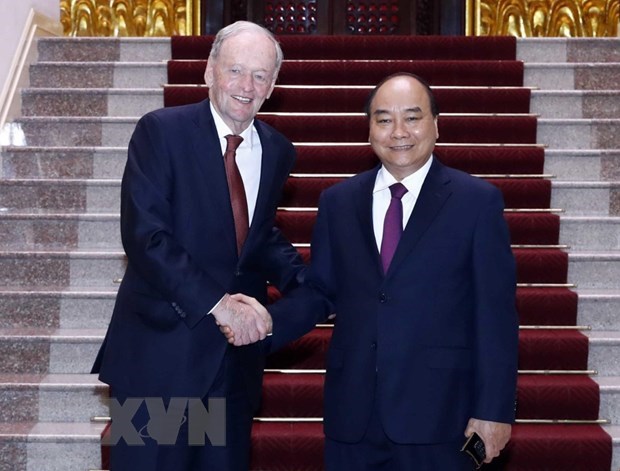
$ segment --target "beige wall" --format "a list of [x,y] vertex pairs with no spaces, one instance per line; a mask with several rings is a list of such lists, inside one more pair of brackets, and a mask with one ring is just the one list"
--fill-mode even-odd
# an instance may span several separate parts
[[4,89],[10,68],[28,17],[31,9],[48,17],[54,21],[59,23],[60,19],[60,4],[59,0],[0,0],[0,92]]

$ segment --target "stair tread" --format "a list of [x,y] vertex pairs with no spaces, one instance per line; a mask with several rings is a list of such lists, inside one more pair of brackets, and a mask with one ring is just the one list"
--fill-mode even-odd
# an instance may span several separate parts
[[0,328],[0,339],[11,339],[15,338],[40,339],[44,340],[47,339],[54,341],[77,341],[84,340],[100,342],[105,335],[106,329],[86,329],[82,328],[78,329],[60,328],[42,328],[20,327],[18,328]]
[[610,425],[603,425],[602,428],[611,436],[612,440],[615,445],[620,445],[620,425],[616,425],[612,424]]
[[67,373],[57,374],[14,374],[0,373],[0,387],[7,386],[35,386],[41,388],[53,389],[69,386],[74,388],[79,387],[93,388],[94,387],[107,387],[107,385],[98,380],[96,374],[76,373],[67,374]]
[[592,288],[580,288],[578,287],[574,289],[578,293],[579,297],[590,298],[606,298],[615,299],[620,298],[620,288],[616,289],[612,288],[605,289],[599,288],[598,289]]
[[20,422],[6,423],[0,423],[0,440],[6,441],[8,439],[26,439],[30,442],[37,441],[47,441],[51,442],[62,441],[81,441],[85,440],[95,442],[99,442],[102,432],[108,424],[72,422]]
[[610,344],[615,346],[620,345],[620,331],[600,330],[592,331],[586,331],[582,332],[590,339],[590,343],[596,343],[604,345]]
[[592,379],[598,384],[599,384],[601,392],[607,392],[620,393],[620,376],[594,376]]
[[69,288],[65,287],[60,288],[53,286],[24,286],[18,287],[4,286],[0,286],[0,296],[14,295],[27,296],[54,296],[69,297],[74,296],[83,297],[87,297],[91,295],[103,295],[116,296],[117,290],[106,287],[89,286],[87,287],[74,286]]

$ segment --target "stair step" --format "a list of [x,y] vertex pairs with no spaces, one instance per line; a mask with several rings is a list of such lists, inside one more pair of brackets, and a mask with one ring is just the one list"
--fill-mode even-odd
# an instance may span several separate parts
[[[26,146],[126,146],[135,127],[138,117],[22,117],[14,121],[23,129]],[[471,138],[480,143],[495,144],[489,141],[496,131],[500,134],[497,140],[506,143],[533,144],[535,140],[536,124],[532,116],[519,115],[512,117],[503,116],[485,117],[439,116],[440,141],[446,143],[460,142],[471,143]],[[259,118],[278,128],[294,142],[313,142],[318,141],[367,143],[367,122],[365,116],[360,113],[345,117],[333,115],[300,116],[290,115],[259,114]],[[588,120],[555,120],[547,122],[544,128],[547,134],[578,130],[582,134],[589,134],[592,127],[597,127]],[[320,133],[310,137],[303,131],[313,126]],[[345,136],[335,134],[334,128],[339,129],[347,129]],[[613,123],[620,120],[604,120],[605,124]],[[566,147],[563,145],[551,145],[555,147]]]
[[[0,174],[6,178],[121,178],[127,154],[127,147],[44,147],[8,146],[2,149],[2,163]],[[473,174],[543,174],[544,148],[534,146],[527,147],[446,146],[438,145],[435,154],[446,164]],[[315,174],[320,173],[337,174],[342,173],[351,174],[370,169],[377,165],[377,158],[369,145],[350,145],[326,144],[320,146],[304,145],[296,145],[297,159],[293,173]],[[595,168],[597,176],[600,172],[603,158],[613,163],[614,155],[607,157],[600,151],[582,151],[591,154],[575,160],[584,161],[579,167]],[[558,159],[562,160],[562,155],[558,155]]]
[[[592,150],[544,149],[544,168],[538,168],[534,160],[528,165],[520,155],[530,150],[502,147],[493,148],[470,146],[465,147],[443,146],[439,145],[436,150],[439,157],[447,164],[474,174],[516,174],[519,170],[510,161],[517,158],[527,174],[540,173],[554,175],[556,181],[603,181],[620,180],[620,150],[614,149]],[[4,178],[121,178],[127,154],[126,145],[117,147],[41,147],[15,146],[5,147],[2,151],[2,166],[0,173]],[[370,146],[344,146],[326,143],[320,147],[297,145],[298,159],[294,173],[316,173],[322,171],[328,173],[354,173],[371,168],[378,163]]]
[[545,90],[616,90],[620,88],[617,78],[620,73],[620,61],[604,63],[595,62],[583,63],[564,63],[560,64],[538,63],[527,62],[524,66],[524,74],[523,85],[527,87],[534,87]]
[[108,386],[98,381],[96,375],[84,374],[52,374],[44,375],[22,374],[0,374],[0,423],[36,421],[45,422],[89,422],[92,416],[105,416],[109,414],[107,399],[108,393]]
[[120,215],[116,214],[79,214],[65,213],[39,214],[33,213],[17,214],[13,213],[5,214],[0,213],[0,250],[7,250],[53,250],[58,249],[105,250],[122,250],[122,245],[120,237]]
[[[0,282],[7,287],[32,286],[81,287],[79,288],[94,287],[111,289],[115,282],[123,276],[126,265],[126,257],[123,251],[72,250],[42,251],[8,251],[0,252]],[[547,283],[560,284],[567,283],[566,254],[558,249],[529,249],[513,248],[517,265],[517,279],[519,283]],[[585,264],[576,264],[575,272],[595,269],[600,261],[596,256],[593,260],[585,260]],[[310,249],[306,247],[298,247],[301,256],[307,263],[310,258]]]
[[538,119],[537,134],[537,142],[546,144],[549,148],[564,149],[620,149],[620,119],[545,119]]
[[[37,212],[42,209],[46,211],[90,213],[118,213],[120,206],[120,197],[121,179],[6,179],[0,181],[0,207],[7,212]],[[536,209],[549,208],[551,197],[551,184],[548,180],[540,178],[488,178],[487,180],[499,188],[504,196],[504,202],[507,208]],[[291,207],[314,208],[318,206],[320,193],[325,189],[344,180],[346,176],[293,176],[286,182],[280,203],[281,207]],[[608,189],[612,183],[608,183],[603,190]]]
[[0,250],[66,250],[70,249],[91,250],[123,250],[120,235],[120,214],[90,213],[79,214],[75,213],[12,213],[0,213]]
[[[496,463],[495,469],[518,470],[532,470],[531,463],[539,463],[540,469],[553,470],[588,471],[609,469],[612,459],[607,448],[609,437],[599,425],[536,425],[516,424],[512,430],[512,436],[507,448]],[[287,471],[294,468],[296,463],[304,463],[304,471],[319,471],[323,469],[323,423],[303,422],[287,422],[281,423],[259,422],[254,424],[252,436],[252,469],[268,469],[272,471]],[[615,437],[614,450],[620,450],[619,432],[608,427]],[[508,457],[510,466],[505,465]]]
[[89,374],[105,334],[105,329],[0,329],[0,372],[15,374]]
[[620,331],[620,299],[620,289],[616,288],[605,290],[593,290],[581,288],[576,289],[578,296],[578,313],[577,324],[591,326],[594,331]]
[[[54,373],[89,373],[105,333],[105,329],[0,329],[0,372],[41,374]],[[584,331],[585,337],[579,331],[551,329],[547,330],[520,330],[520,369],[525,370],[596,370],[600,376],[620,376],[620,367],[617,360],[620,356],[620,331]],[[324,358],[331,335],[331,328],[316,328],[301,339],[291,344],[269,358],[268,367],[278,369],[324,369]]]
[[600,409],[599,416],[610,420],[613,425],[620,425],[620,376],[597,376],[593,378],[599,386],[600,392]]
[[26,179],[35,178],[50,179],[67,178],[71,179],[84,178],[105,179],[110,178],[121,179],[127,157],[127,147],[45,147],[11,146],[3,149],[0,155],[1,165],[0,176],[5,179]]
[[62,288],[51,289],[39,286],[34,289],[28,289],[19,287],[14,290],[3,287],[0,291],[0,329],[15,328],[44,328],[51,329],[55,328],[74,329],[104,329],[108,326],[113,309],[118,285],[113,285],[108,290],[100,289],[67,290]]
[[134,88],[138,85],[144,88],[160,88],[168,82],[166,62],[38,62],[30,65],[30,87],[87,88]]
[[35,212],[39,210],[84,213],[118,213],[120,206],[120,179],[50,179],[42,180],[32,179],[24,180],[10,179],[8,180],[0,180],[0,207],[6,208],[2,211],[30,211]]
[[[208,98],[208,87],[167,86],[163,91],[161,87],[148,88],[29,88],[22,91],[22,115],[27,116],[140,116],[152,110],[165,106],[175,106],[198,102]],[[328,86],[311,88],[307,87],[276,86],[270,98],[260,109],[265,112],[360,112],[373,86],[362,87]],[[528,113],[530,109],[530,90],[522,88],[451,87],[435,89],[434,94],[442,113]],[[559,112],[571,117],[569,107],[574,111],[586,108],[586,104],[597,99],[608,107],[612,107],[614,103],[614,92],[600,92],[587,97],[581,96],[584,92],[567,92],[551,99],[543,97],[538,100],[557,107]],[[600,100],[601,93],[607,101]]]
[[70,88],[31,88],[22,91],[22,116],[100,116],[135,117],[163,107],[163,90],[159,88],[132,88],[113,88],[80,89]]
[[[563,91],[531,91],[531,106],[527,100],[522,107],[503,103],[521,90],[499,89],[456,89],[435,89],[435,94],[442,113],[535,113],[546,119],[562,119],[581,118],[592,119],[617,118],[617,110],[620,106],[620,90],[590,91],[577,90]],[[22,91],[22,112],[24,116],[139,116],[164,106],[164,92],[162,88],[30,88]],[[296,89],[276,87],[270,99],[262,108],[263,112],[277,111],[304,112],[360,112],[371,89],[339,88]],[[167,100],[174,100],[173,105],[194,103],[207,98],[208,88],[181,87],[173,88],[167,87],[166,92]],[[471,104],[465,99],[471,95]],[[346,102],[346,108],[339,103]],[[457,92],[461,98],[456,98]]]
[[[597,384],[586,375],[519,375],[518,380],[517,419],[567,420],[597,420],[599,416],[599,389]],[[261,410],[255,415],[259,417],[323,417],[323,403],[322,398],[324,382],[324,373],[289,373],[285,372],[266,372],[263,381]],[[607,378],[606,385],[609,394],[607,398],[608,402],[620,397],[620,378]],[[604,411],[611,413],[606,402]],[[605,415],[600,417],[609,418]]]
[[[40,212],[22,212],[12,211],[0,212],[0,250],[59,250],[63,249],[98,250],[123,250],[120,235],[120,214],[116,213],[64,213],[52,211]],[[512,244],[516,247],[520,245],[553,246],[558,244],[559,218],[556,214],[531,212],[506,212],[505,215],[511,235]],[[276,218],[276,225],[292,244],[308,244],[311,240],[312,231],[316,218],[316,210],[298,211],[278,210]],[[579,229],[585,231],[588,238],[598,237],[609,249],[614,248],[610,240],[617,235],[613,231],[617,228],[604,218],[598,218],[602,220],[598,225],[589,219],[580,225]]]
[[620,250],[620,217],[592,216],[560,216],[560,243],[569,246],[569,250],[574,251],[603,251]]
[[82,470],[101,469],[101,451],[100,438],[106,426],[101,424],[81,423],[44,423],[20,422],[18,423],[0,423],[0,469],[7,470],[26,470],[65,471],[69,469]]
[[77,62],[86,61],[163,61],[169,59],[171,55],[170,44],[170,38],[158,38],[126,37],[121,38],[107,37],[47,37],[38,39],[38,58],[42,61],[73,61]]
[[560,90],[532,90],[530,112],[535,113],[546,119],[568,119],[577,118],[594,119],[617,118],[620,107],[620,88],[616,90]]
[[588,369],[597,370],[600,376],[620,376],[620,331],[589,331],[584,333],[588,336],[590,345],[588,363]]
[[527,38],[517,38],[517,59],[529,62],[566,62],[570,63],[589,62],[620,62],[620,41],[615,37],[601,38],[591,38],[581,37],[577,38],[543,37],[529,37]]
[[558,208],[563,210],[566,216],[620,216],[620,203],[616,202],[620,199],[620,181],[611,181],[607,182],[599,181],[552,181],[551,204],[551,208]]
[[[279,84],[316,87],[317,85],[362,86],[372,88],[386,76],[401,72],[412,73],[425,78],[431,86],[468,87],[522,87],[523,79],[523,64],[519,61],[508,60],[495,61],[488,58],[472,61],[462,57],[454,60],[440,58],[426,59],[415,58],[414,54],[395,60],[381,60],[379,68],[376,60],[308,59],[297,60],[293,57],[287,56],[285,51],[285,59],[279,72],[278,79]],[[207,60],[173,60],[168,62],[168,84],[173,85],[203,85]],[[351,95],[349,102],[358,102],[355,112],[363,107],[368,92],[364,92],[362,100]],[[340,104],[340,111],[350,111],[350,104],[341,104],[345,101],[342,96],[335,98],[334,103]],[[443,102],[443,97],[439,93],[437,100]],[[472,105],[474,109],[479,108],[480,103]],[[465,95],[462,106],[468,101]],[[441,112],[446,111],[440,103]],[[385,49],[382,54],[390,54]]]
[[[47,289],[40,286],[31,289],[21,288],[0,290],[0,328],[28,328],[103,329],[107,328],[113,309],[118,285],[114,284],[110,289],[98,288]],[[612,291],[580,291],[580,321],[577,320],[577,295],[566,289],[552,288],[517,288],[517,304],[522,325],[588,325],[595,329],[610,330],[620,330],[619,321],[615,315],[620,302],[620,292]],[[280,297],[270,289],[270,303]]]
[[126,263],[125,254],[121,251],[114,252],[110,251],[16,251],[14,252],[0,252],[0,280],[1,286],[15,288],[28,286],[32,287],[43,286],[61,288],[75,287],[105,289],[110,290],[116,287],[114,280],[121,279],[125,271]]
[[581,288],[592,289],[617,289],[620,278],[620,250],[613,251],[604,251],[596,252],[592,251],[584,252],[569,252],[568,263],[568,280]]
[[[520,330],[519,337],[519,369],[524,370],[578,370],[582,371],[587,369],[588,343],[588,338],[578,331],[557,329],[547,329],[543,330]],[[330,339],[332,328],[319,327],[269,357],[266,368],[273,369],[321,369],[325,367],[325,357]],[[607,375],[616,375],[606,363],[600,363],[601,369],[605,369]]]
[[572,181],[607,181],[620,180],[620,150],[616,149],[588,150],[546,149],[545,152],[544,173],[554,175],[558,181],[565,180]]
[[608,433],[612,440],[613,454],[613,459],[611,469],[614,470],[620,470],[620,425],[607,425],[602,427],[605,432]]
[[[528,125],[523,124],[525,117],[505,117],[501,116],[490,119],[471,117],[466,120],[468,128],[463,129],[463,120],[457,116],[439,116],[441,143],[472,143],[462,139],[479,139],[475,142],[494,144],[488,138],[495,134],[487,129],[483,134],[481,129],[491,126],[504,129],[505,142],[525,144],[537,142],[545,144],[552,148],[565,149],[589,149],[593,148],[612,149],[620,148],[620,134],[617,130],[620,124],[620,119],[598,119],[594,120],[576,119],[538,119],[537,129],[530,130]],[[27,146],[127,146],[138,118],[123,117],[24,117],[16,120],[23,130]],[[325,135],[314,140],[335,141],[333,117],[323,116],[297,118],[293,116],[277,116],[259,113],[260,118],[279,128],[295,142],[307,142],[308,136],[302,130],[312,126]],[[367,142],[367,125],[365,116],[360,115],[345,118],[347,134],[340,139],[349,142]],[[517,127],[524,131],[516,134]]]

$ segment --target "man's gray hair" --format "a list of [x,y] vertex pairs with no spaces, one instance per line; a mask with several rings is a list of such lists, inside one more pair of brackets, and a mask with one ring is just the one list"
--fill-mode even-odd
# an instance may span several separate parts
[[283,60],[283,53],[280,45],[274,35],[267,29],[255,23],[244,21],[238,21],[223,28],[216,34],[209,56],[209,60],[217,60],[220,53],[223,42],[229,38],[245,32],[259,33],[270,39],[274,45],[276,57],[274,76],[274,81],[278,74]]

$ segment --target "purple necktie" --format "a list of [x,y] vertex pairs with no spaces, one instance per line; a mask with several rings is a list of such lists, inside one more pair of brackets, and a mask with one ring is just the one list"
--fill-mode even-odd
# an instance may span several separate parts
[[249,229],[249,223],[247,201],[243,183],[236,161],[236,150],[243,140],[242,137],[235,135],[226,135],[227,147],[224,156],[225,166],[234,221],[238,254],[240,254],[243,245],[247,236]]
[[395,183],[389,187],[391,192],[391,200],[385,217],[381,247],[381,257],[384,273],[387,273],[388,269],[393,257],[403,230],[403,212],[401,199],[408,190],[402,183]]

